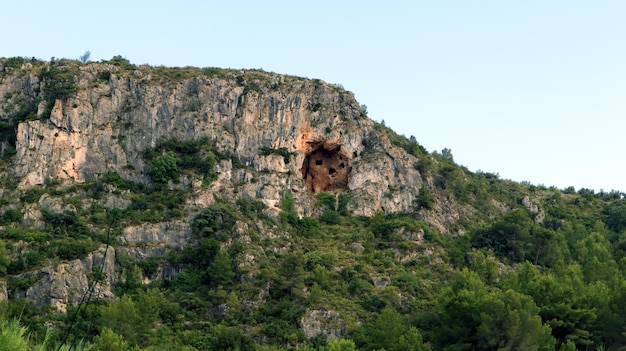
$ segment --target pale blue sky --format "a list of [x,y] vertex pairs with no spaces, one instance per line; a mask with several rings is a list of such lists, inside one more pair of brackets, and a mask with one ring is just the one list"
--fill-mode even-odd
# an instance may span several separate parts
[[135,64],[237,68],[261,68],[268,71],[320,79],[339,84],[354,92],[360,103],[368,106],[369,116],[408,136],[413,135],[430,151],[451,148],[456,161],[474,171],[498,172],[502,178],[554,186],[626,191],[626,139],[622,135],[626,129],[626,1],[527,0],[523,1],[482,0],[478,1],[235,1],[154,1],[113,0],[93,2],[60,0],[47,1],[13,1],[0,3],[0,57],[77,58],[89,49],[95,61],[121,54]]

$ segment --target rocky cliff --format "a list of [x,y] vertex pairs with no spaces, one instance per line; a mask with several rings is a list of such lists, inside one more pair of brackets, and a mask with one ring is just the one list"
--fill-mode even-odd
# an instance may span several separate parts
[[[89,287],[97,262],[108,261],[104,279],[95,290],[95,296],[112,299],[111,287],[125,278],[116,262],[116,254],[140,260],[182,249],[192,242],[190,219],[202,209],[221,198],[233,203],[239,199],[262,201],[267,216],[277,217],[285,191],[292,192],[298,216],[318,217],[322,211],[315,197],[321,193],[348,194],[347,210],[354,215],[372,216],[376,213],[412,212],[420,207],[420,193],[427,192],[434,201],[418,215],[439,232],[454,232],[464,229],[457,223],[461,206],[452,200],[421,160],[420,153],[410,153],[391,142],[383,127],[370,120],[351,92],[317,79],[307,79],[254,70],[234,70],[135,66],[120,58],[108,62],[83,64],[67,60],[49,62],[0,59],[0,106],[3,195],[2,210],[20,209],[26,226],[42,229],[50,227],[50,213],[67,213],[61,226],[74,225],[70,213],[84,211],[97,224],[102,222],[100,209],[127,208],[131,203],[123,188],[108,185],[99,190],[103,195],[89,199],[73,196],[68,189],[75,185],[96,183],[108,175],[116,174],[123,180],[152,187],[154,183],[146,153],[168,140],[190,141],[206,140],[216,155],[215,178],[208,182],[199,173],[183,172],[179,178],[167,181],[166,187],[172,191],[189,192],[183,203],[184,214],[175,219],[151,220],[147,223],[123,223],[114,234],[119,243],[114,251],[101,245],[85,258],[55,261],[13,277],[31,283],[8,291],[1,283],[0,296],[26,297],[40,304],[50,304],[63,312],[68,305],[76,305]],[[254,229],[242,223],[234,230],[246,241],[246,233],[253,229],[264,238],[283,235],[259,221]],[[254,266],[254,259],[268,249],[259,247],[236,258],[239,267]],[[173,265],[160,265],[152,277],[145,275],[141,278],[147,281],[156,275],[175,277],[179,273]],[[28,240],[15,245],[11,254],[14,260],[34,247]],[[52,184],[65,190],[47,193],[30,201],[26,197]],[[423,232],[400,232],[410,240],[421,240]],[[324,327],[306,328],[308,337]],[[279,253],[288,249],[289,244],[271,249]],[[335,334],[346,328],[336,325],[330,333]]]
[[[80,183],[96,179],[104,173],[113,171],[125,178],[148,183],[147,166],[141,152],[170,137],[185,140],[207,138],[221,151],[235,154],[246,167],[234,169],[232,164],[220,164],[220,180],[212,185],[211,191],[231,192],[236,187],[241,194],[262,200],[272,207],[279,201],[279,189],[291,189],[296,193],[302,214],[310,214],[310,194],[325,191],[347,191],[352,195],[351,210],[356,214],[371,215],[376,211],[399,212],[412,210],[424,177],[412,166],[419,160],[393,145],[374,129],[374,122],[367,118],[351,92],[325,82],[258,71],[244,71],[222,70],[170,77],[166,69],[147,67],[123,68],[113,64],[95,63],[74,67],[72,62],[53,63],[57,69],[75,70],[77,91],[66,98],[38,103],[35,116],[19,123],[15,145],[16,152],[14,170],[22,189],[42,184],[51,179],[66,180]],[[0,109],[5,111],[5,118],[22,101],[37,101],[46,84],[37,73],[51,63],[26,63],[18,69],[5,71],[0,90]],[[272,153],[261,153],[262,148],[274,150],[282,149],[293,156],[288,158]],[[264,172],[263,182],[250,183],[256,172]]]

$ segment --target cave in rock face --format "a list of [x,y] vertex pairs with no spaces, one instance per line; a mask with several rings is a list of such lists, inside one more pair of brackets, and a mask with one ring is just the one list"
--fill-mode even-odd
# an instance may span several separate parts
[[351,169],[349,162],[349,158],[341,151],[341,145],[328,146],[323,143],[312,143],[310,151],[307,154],[302,165],[301,171],[307,187],[314,193],[319,193],[325,191],[344,190],[347,185]]

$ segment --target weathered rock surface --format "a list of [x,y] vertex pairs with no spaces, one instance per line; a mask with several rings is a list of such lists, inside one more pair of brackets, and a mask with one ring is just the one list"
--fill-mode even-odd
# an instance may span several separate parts
[[[79,67],[79,92],[65,100],[56,100],[50,113],[40,105],[38,113],[42,119],[21,122],[17,132],[17,163],[15,169],[23,189],[53,178],[85,182],[113,170],[129,180],[148,182],[147,166],[141,156],[144,150],[170,138],[185,140],[207,137],[219,150],[236,154],[243,163],[265,173],[264,182],[251,183],[251,177],[244,171],[233,170],[232,165],[219,165],[220,189],[236,185],[246,188],[245,192],[272,204],[276,202],[275,195],[265,198],[264,186],[272,185],[280,189],[292,189],[300,193],[342,190],[352,193],[351,209],[357,214],[369,215],[377,211],[407,211],[412,209],[422,181],[421,175],[412,166],[417,159],[390,144],[381,134],[373,130],[373,122],[362,116],[361,108],[350,92],[319,80],[310,80],[261,72],[234,71],[219,77],[195,76],[165,85],[147,69],[138,68],[131,72],[121,72],[117,66],[95,63]],[[36,75],[15,75],[4,80],[0,91],[12,94],[35,95],[41,83]],[[291,154],[290,160],[274,154],[264,155],[259,152],[263,147],[277,150],[283,148]],[[105,70],[112,73],[107,81],[98,80],[97,75]],[[309,202],[305,195],[300,206],[303,213],[310,213],[305,203]],[[257,84],[258,89],[246,89],[246,84]],[[0,101],[0,107],[11,101]]]
[[67,307],[77,305],[88,293],[95,274],[102,271],[102,280],[94,286],[91,294],[93,299],[113,299],[114,295],[111,290],[115,283],[117,278],[115,271],[115,251],[111,246],[107,250],[103,247],[82,260],[74,260],[54,266],[45,267],[39,271],[40,279],[33,285],[26,290],[23,297],[27,298],[39,305],[50,305],[60,312],[65,312]]
[[0,280],[0,302],[5,300],[8,299],[8,294],[6,281],[4,280]]
[[[457,205],[437,192],[436,186],[414,167],[418,159],[390,142],[363,113],[353,94],[340,87],[320,81],[256,71],[227,71],[214,75],[198,75],[173,79],[161,76],[149,66],[126,70],[111,64],[92,63],[78,66],[76,79],[79,89],[68,98],[55,100],[51,106],[42,101],[35,106],[35,113],[18,124],[11,176],[19,180],[19,188],[23,190],[55,180],[71,184],[92,181],[111,171],[126,179],[147,184],[151,182],[143,152],[168,139],[191,140],[208,139],[221,154],[235,155],[236,159],[221,158],[216,165],[217,179],[208,185],[186,173],[172,189],[189,189],[192,195],[185,205],[191,213],[214,203],[218,197],[234,202],[239,198],[262,201],[268,207],[266,214],[277,217],[284,190],[294,193],[296,211],[302,216],[320,215],[314,195],[322,191],[345,192],[349,195],[348,210],[357,215],[372,215],[378,212],[407,212],[413,210],[422,185],[432,190],[436,200],[434,209],[420,214],[421,218],[443,233],[459,219]],[[94,289],[94,298],[113,298],[111,288],[121,277],[121,267],[115,267],[115,251],[102,248],[85,259],[59,263],[28,273],[38,279],[29,289],[14,293],[40,304],[53,305],[60,311],[78,303],[89,287],[90,277],[104,259],[105,279]],[[181,220],[122,227],[117,253],[140,260],[178,250],[193,242],[188,218]],[[13,111],[20,101],[41,101],[44,85],[29,62],[20,69],[4,75],[0,83],[0,111]],[[301,321],[307,337],[320,335],[337,336],[345,333],[346,325],[337,312],[312,310]],[[24,205],[24,223],[36,228],[43,228],[42,208],[57,212],[90,207],[92,203],[73,203],[69,197],[62,199],[44,194],[37,203]],[[122,193],[106,188],[96,204],[110,208],[126,208],[130,203]],[[258,252],[247,252],[234,259],[239,268],[250,268],[265,249],[259,247]],[[168,279],[180,274],[179,267],[161,265],[153,275]],[[255,230],[262,238],[277,235],[260,222]],[[401,232],[407,240],[422,241],[424,232]],[[290,251],[289,242],[279,247],[264,248],[279,254]],[[389,281],[371,278],[376,287],[385,287]],[[366,249],[359,244],[352,244],[352,251],[361,252]],[[8,148],[8,142],[0,140],[0,154]],[[238,240],[245,240],[245,228],[240,228]],[[0,283],[0,300],[7,294]]]
[[303,331],[308,340],[318,336],[333,337],[339,337],[347,332],[347,324],[337,311],[313,310],[307,310],[302,318],[300,322]]
[[179,221],[174,221],[172,222],[148,223],[137,226],[130,226],[123,229],[123,240],[128,244],[140,244],[145,243],[165,245],[169,246],[169,247],[181,249],[188,244],[191,238],[191,232],[189,222]]

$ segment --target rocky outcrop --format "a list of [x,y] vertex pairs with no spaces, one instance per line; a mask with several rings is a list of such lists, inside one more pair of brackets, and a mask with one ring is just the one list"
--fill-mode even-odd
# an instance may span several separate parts
[[174,222],[147,223],[137,226],[130,226],[123,229],[123,239],[125,243],[134,245],[141,244],[158,244],[165,245],[172,248],[181,249],[189,243],[191,239],[191,233],[189,221],[172,221]]
[[[7,121],[21,107],[14,143],[16,155],[11,158],[10,172],[22,191],[54,181],[69,185],[93,181],[109,172],[115,172],[125,179],[150,185],[148,164],[143,155],[145,151],[168,139],[209,141],[220,157],[216,165],[216,179],[208,184],[194,174],[186,173],[170,189],[184,189],[192,194],[185,202],[186,218],[162,223],[144,223],[121,228],[119,254],[139,260],[181,249],[193,242],[189,223],[194,213],[221,198],[234,202],[239,198],[263,201],[268,215],[277,217],[285,190],[294,193],[296,211],[304,217],[321,214],[314,197],[321,192],[344,192],[349,195],[348,210],[357,215],[372,215],[378,212],[406,212],[414,210],[422,184],[432,190],[437,201],[433,210],[420,215],[442,233],[459,218],[455,204],[437,193],[434,185],[414,167],[418,160],[391,142],[364,113],[351,92],[326,82],[251,70],[223,70],[211,73],[201,71],[172,78],[151,67],[124,68],[106,63],[79,64],[72,61],[54,64],[73,73],[78,86],[69,96],[53,100],[43,94],[45,87],[37,72],[53,63],[25,63],[22,68],[4,72],[0,85],[0,120]],[[114,266],[115,252],[102,248],[85,259],[59,263],[28,273],[34,282],[28,289],[15,293],[39,304],[50,304],[62,312],[68,306],[77,304],[87,291],[100,263],[105,260],[105,279],[95,287],[94,297],[112,298],[111,288],[121,276],[121,268]],[[42,208],[56,212],[89,208],[94,204],[109,208],[125,208],[131,203],[122,192],[104,185],[102,198],[86,203],[44,194],[37,203],[27,203],[24,208],[24,224],[43,228]],[[301,320],[307,336],[326,335],[338,336],[345,332],[345,324],[336,312],[312,310]],[[161,265],[149,280],[155,277],[174,278],[180,273],[179,267]],[[252,266],[257,253],[246,253],[234,258],[239,268]],[[423,238],[423,232],[402,233],[408,240],[418,241]],[[257,229],[261,237],[276,235],[261,223]],[[0,138],[0,154],[4,154],[13,141]],[[277,254],[290,249],[287,245],[272,248]],[[352,245],[354,252],[364,251],[363,245]],[[245,227],[237,235],[245,238]]]
[[[111,246],[107,250],[103,247],[82,260],[74,260],[54,266],[45,267],[39,271],[39,278],[34,285],[28,288],[24,293],[17,293],[39,305],[49,305],[58,311],[65,312],[68,306],[75,306],[90,294],[93,299],[113,299],[114,295],[111,290],[117,279],[115,272],[115,251]],[[101,281],[92,285],[94,279],[101,275]]]
[[545,218],[545,213],[544,209],[540,206],[540,202],[539,199],[535,198],[531,198],[530,196],[526,196],[522,199],[521,204],[525,207],[531,212],[535,214],[535,221],[542,223]]
[[4,300],[8,299],[8,296],[7,285],[5,280],[0,280],[0,302],[4,301]]
[[[175,138],[186,140],[207,138],[221,151],[235,154],[245,166],[264,173],[264,181],[252,184],[249,172],[222,165],[221,189],[238,186],[271,206],[275,205],[275,197],[265,198],[264,186],[274,186],[303,194],[325,191],[346,191],[352,194],[351,208],[357,214],[369,215],[378,210],[390,212],[411,210],[423,179],[412,166],[417,159],[390,144],[381,134],[373,130],[373,122],[362,116],[362,111],[352,93],[325,82],[256,71],[228,71],[218,76],[198,75],[165,84],[150,67],[143,67],[125,72],[115,65],[93,63],[78,67],[78,92],[63,100],[56,100],[49,111],[42,102],[37,111],[40,119],[20,122],[17,132],[15,170],[21,180],[20,187],[25,188],[44,183],[51,178],[71,180],[79,183],[95,179],[110,170],[134,181],[149,182],[145,160],[141,156],[143,151],[166,139]],[[20,96],[34,93],[41,84],[36,75],[19,75],[5,79],[0,90],[9,93],[4,96],[18,96],[17,91],[27,89]],[[281,150],[290,154],[290,158],[259,152],[263,150]],[[305,195],[299,205],[303,214],[312,213]],[[14,103],[15,97],[0,101],[0,106]],[[107,80],[100,79],[102,72],[110,72]]]
[[347,324],[338,312],[330,310],[307,310],[302,318],[300,322],[302,330],[308,339],[312,339],[318,336],[323,336],[328,338],[341,336],[347,332]]

